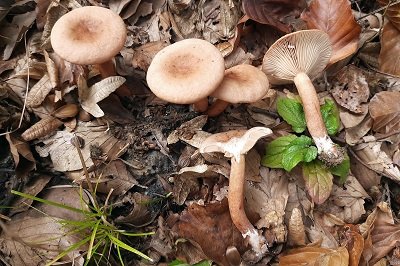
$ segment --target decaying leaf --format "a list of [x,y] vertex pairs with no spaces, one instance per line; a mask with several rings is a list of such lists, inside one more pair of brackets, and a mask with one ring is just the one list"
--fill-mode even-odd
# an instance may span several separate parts
[[291,215],[288,226],[288,242],[290,245],[297,246],[304,246],[306,242],[305,237],[306,239],[305,231],[304,220],[303,222],[302,214],[299,208],[294,208]]
[[307,190],[309,194],[315,203],[322,204],[330,195],[333,184],[333,176],[331,172],[325,167],[322,162],[318,161],[314,161],[312,162],[303,164],[303,176]]
[[167,138],[167,143],[172,144],[176,143],[181,140],[197,148],[199,148],[204,139],[212,134],[201,130],[202,128],[207,122],[207,115],[202,115],[197,117],[196,117],[191,120],[184,123],[178,128],[173,131]]
[[345,67],[337,74],[335,79],[336,81],[331,91],[332,95],[337,103],[341,106],[356,114],[363,114],[367,112],[368,107],[366,103],[368,100],[370,92],[368,84],[365,76],[363,71],[353,65],[350,65]]
[[373,170],[378,173],[388,177],[398,182],[400,181],[400,171],[398,167],[394,165],[391,159],[387,155],[381,148],[382,142],[370,142],[368,143],[360,144],[354,147],[354,151],[363,163],[369,166]]
[[30,147],[28,143],[19,139],[16,135],[16,132],[11,134],[6,134],[6,138],[10,146],[10,151],[14,160],[16,174],[19,178],[24,179],[29,173],[31,171],[36,168],[36,164],[35,159],[31,151]]
[[350,5],[350,1],[346,0],[313,0],[306,11],[302,13],[301,18],[305,20],[309,29],[319,29],[325,31],[329,36],[333,49],[333,53],[329,63],[332,64],[353,54],[357,51],[361,28],[359,24],[355,20]]
[[261,182],[257,183],[248,184],[246,188],[245,195],[246,201],[245,205],[247,210],[258,214],[260,218],[256,223],[257,228],[267,228],[272,236],[272,243],[276,242],[281,243],[286,240],[286,228],[284,224],[284,217],[286,205],[288,198],[288,181],[286,176],[282,170],[270,169],[262,167],[260,173],[262,178]]
[[321,211],[314,210],[313,215],[314,224],[310,227],[306,227],[307,235],[309,240],[313,243],[318,243],[324,248],[336,249],[340,246],[339,243],[339,229],[345,225],[345,222],[333,214],[325,212],[327,211],[321,205]]
[[377,0],[380,6],[385,7],[384,13],[389,19],[394,26],[399,30],[400,30],[400,3],[394,4],[392,3],[396,1],[386,0]]
[[129,203],[132,207],[129,213],[125,215],[125,214],[118,217],[115,220],[116,223],[128,223],[137,227],[142,226],[150,222],[152,217],[149,210],[148,203],[150,203],[152,199],[149,196],[135,192],[134,194],[129,197]]
[[107,97],[113,92],[117,89],[125,82],[125,78],[118,76],[113,76],[104,79],[96,83],[89,88],[87,92],[81,92],[81,105],[84,110],[91,114],[95,117],[101,117],[105,114],[98,105],[97,103]]
[[369,132],[372,127],[373,121],[368,115],[367,117],[354,127],[348,128],[345,129],[346,135],[346,142],[350,145],[354,145],[358,143],[361,139],[363,137]]
[[369,112],[373,120],[373,125],[372,129],[376,132],[384,134],[390,134],[396,132],[400,130],[400,105],[398,104],[400,101],[400,92],[396,91],[385,91],[375,94],[374,97],[370,100],[369,107]]
[[349,266],[358,266],[364,249],[364,239],[360,233],[357,227],[351,224],[344,226],[344,230],[343,235],[344,238],[343,243],[346,247],[349,253]]
[[293,249],[289,251],[279,258],[279,265],[286,266],[311,265],[338,266],[348,266],[349,262],[349,255],[347,249],[344,247],[340,247],[337,249],[330,249],[318,247],[303,247],[301,248]]
[[135,68],[138,68],[146,72],[148,68],[156,53],[157,53],[162,49],[169,45],[169,42],[166,40],[160,40],[162,41],[150,42],[145,44],[141,46],[134,49],[133,52],[132,66]]
[[50,155],[52,160],[54,169],[58,171],[73,171],[82,169],[82,162],[80,161],[77,149],[72,143],[72,141],[76,136],[82,139],[84,145],[81,150],[86,167],[92,166],[93,162],[90,156],[90,149],[91,145],[97,145],[106,155],[106,159],[111,160],[115,159],[123,153],[127,147],[126,142],[122,140],[119,140],[112,136],[107,131],[107,127],[99,124],[96,122],[79,122],[74,133],[68,132],[65,128],[63,131],[59,131],[54,135],[47,139],[43,140],[44,146],[39,145],[35,147],[41,157],[46,157]]
[[28,129],[21,134],[21,136],[25,141],[29,141],[34,139],[43,137],[52,133],[59,127],[64,123],[57,118],[50,116],[49,117],[42,119],[38,122],[33,125]]
[[27,97],[27,101],[26,103],[28,107],[37,107],[43,102],[45,98],[53,88],[48,75],[46,73],[30,90],[28,93]]
[[[381,41],[381,50],[379,56],[379,69],[384,72],[395,75],[400,76],[400,60],[399,56],[395,56],[400,54],[400,29],[395,27],[392,22],[387,22],[383,28],[382,32]],[[400,7],[400,4],[396,5]],[[398,8],[398,9],[400,13],[400,9]]]

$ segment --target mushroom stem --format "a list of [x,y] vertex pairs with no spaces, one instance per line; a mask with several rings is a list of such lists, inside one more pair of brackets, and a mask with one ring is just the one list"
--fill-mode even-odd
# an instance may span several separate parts
[[216,99],[211,105],[208,109],[206,113],[209,117],[215,117],[222,113],[229,105],[230,103],[220,99]]
[[263,254],[267,251],[267,247],[265,237],[261,236],[248,219],[244,209],[244,196],[245,174],[245,154],[240,154],[237,159],[236,156],[231,158],[231,167],[229,183],[228,199],[229,207],[231,218],[233,222],[244,238],[249,237],[248,239],[250,244],[257,255]]
[[193,107],[196,112],[201,112],[201,113],[206,111],[208,108],[208,98],[206,98],[208,97],[204,98],[194,103],[193,102]]
[[321,159],[329,164],[336,165],[341,163],[344,159],[344,151],[333,142],[328,135],[321,113],[320,108],[319,99],[315,89],[310,79],[307,74],[303,73],[299,73],[295,76],[294,81],[303,104],[304,112],[308,130],[316,145]]

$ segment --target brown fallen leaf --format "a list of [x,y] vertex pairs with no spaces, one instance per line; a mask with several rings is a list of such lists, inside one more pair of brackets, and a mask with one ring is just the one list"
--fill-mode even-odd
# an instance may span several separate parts
[[28,107],[36,107],[40,105],[44,100],[45,98],[50,92],[53,88],[48,75],[46,73],[29,91],[27,97],[27,101],[26,103]]
[[153,200],[149,196],[136,192],[132,194],[130,192],[125,198],[124,196],[124,201],[128,201],[131,207],[129,213],[122,215],[118,216],[115,220],[116,223],[124,223],[132,225],[136,227],[142,226],[150,222],[152,218],[149,209],[148,205]]
[[357,227],[351,224],[347,224],[349,225],[344,226],[342,236],[343,234],[343,245],[345,245],[348,251],[349,255],[349,266],[358,266],[364,249],[364,239],[360,233]]
[[[379,69],[382,71],[393,75],[400,76],[400,60],[399,56],[395,56],[400,54],[400,29],[396,28],[391,22],[387,22],[383,28],[381,38],[381,50],[379,56]],[[400,4],[397,5],[400,6]]]
[[347,249],[344,247],[340,247],[337,249],[330,249],[318,247],[303,247],[301,248],[293,249],[286,252],[279,258],[279,266],[292,266],[305,265],[310,266],[314,265],[335,266],[349,266],[349,255]]
[[289,17],[298,17],[305,6],[306,8],[306,2],[303,0],[263,0],[259,1],[255,0],[243,0],[242,5],[245,12],[249,18],[263,24],[267,24],[273,26],[286,33],[290,33],[290,28],[287,22]]
[[31,151],[28,143],[24,141],[20,140],[16,133],[12,133],[10,134],[6,134],[6,138],[10,146],[10,151],[13,157],[14,161],[16,174],[19,179],[23,180],[28,176],[29,172],[36,168],[36,161]]
[[306,242],[305,228],[303,219],[302,214],[299,208],[293,208],[291,216],[288,225],[288,244],[292,246],[304,246]]
[[355,20],[351,10],[350,1],[346,0],[313,0],[307,9],[301,14],[301,18],[305,20],[309,29],[319,29],[324,31],[329,35],[333,50],[332,56],[329,63],[330,65],[351,55],[357,51],[361,28],[359,24]]
[[133,52],[132,66],[135,68],[138,68],[146,72],[150,64],[156,53],[170,44],[168,40],[159,40],[161,41],[151,42],[147,43],[141,46],[134,49]]
[[354,145],[360,142],[361,138],[365,136],[370,130],[372,128],[373,120],[368,116],[358,124],[355,126],[350,128],[346,128],[345,130],[346,136],[345,134],[346,143],[350,145]]
[[52,133],[64,123],[60,120],[54,117],[50,116],[46,117],[48,118],[44,118],[39,121],[26,130],[21,134],[21,137],[26,141],[30,141],[35,139],[44,137]]
[[173,230],[181,237],[189,239],[197,243],[209,258],[219,264],[224,265],[229,265],[225,255],[226,250],[230,246],[234,246],[242,253],[245,249],[244,240],[241,234],[232,223],[229,212],[227,200],[224,201],[203,206],[195,204],[190,205],[180,216],[178,222],[174,225]]
[[396,132],[400,130],[400,105],[398,104],[400,101],[400,92],[396,91],[383,91],[374,95],[369,104],[369,112],[373,120],[373,124],[372,129],[376,132],[383,134],[390,134]]
[[400,3],[395,4],[391,4],[396,1],[384,0],[377,0],[378,4],[382,7],[385,7],[384,12],[385,16],[387,16],[394,26],[399,30],[400,30]]

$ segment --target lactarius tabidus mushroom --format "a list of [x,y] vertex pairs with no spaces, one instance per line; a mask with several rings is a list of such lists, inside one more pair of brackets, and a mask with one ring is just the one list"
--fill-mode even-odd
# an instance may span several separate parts
[[235,130],[214,134],[204,140],[200,147],[200,153],[219,152],[224,153],[225,156],[231,158],[231,168],[229,182],[228,197],[229,209],[232,221],[237,228],[242,234],[244,238],[247,238],[252,248],[259,257],[267,251],[267,246],[265,238],[261,236],[255,227],[251,223],[247,217],[244,208],[244,195],[245,173],[245,155],[255,144],[260,138],[270,135],[272,132],[269,128],[261,127],[255,127],[248,130]]
[[294,82],[296,86],[303,105],[308,130],[314,141],[318,150],[319,158],[331,165],[336,165],[341,163],[344,159],[344,149],[334,143],[330,138],[327,132],[320,110],[320,106],[318,96],[311,80],[321,73],[327,65],[331,56],[332,50],[328,35],[324,32],[320,30],[304,30],[285,35],[276,41],[268,50],[264,57],[262,68],[269,78],[271,83],[282,84]]
[[94,6],[87,6],[72,10],[57,20],[52,29],[51,34],[51,42],[53,49],[59,56],[65,60],[75,64],[86,65],[96,65],[98,68],[103,78],[110,76],[115,75],[115,68],[112,59],[122,48],[126,39],[126,28],[122,18],[112,11],[106,8]]
[[164,48],[156,54],[148,69],[146,77],[147,83],[151,91],[158,97],[169,102],[179,104],[194,104],[195,111],[204,112],[208,107],[208,101],[207,97],[214,91],[221,82],[224,76],[225,65],[222,55],[216,47],[207,41],[199,39],[186,39],[168,46]]
[[211,95],[212,97],[216,98],[215,102],[210,106],[206,113],[208,115],[212,117],[216,116],[223,112],[228,105],[232,103],[234,104],[239,103],[253,103],[263,98],[267,93],[269,89],[269,82],[267,76],[259,69],[251,65],[241,64],[243,65],[237,65],[226,70],[223,81]]

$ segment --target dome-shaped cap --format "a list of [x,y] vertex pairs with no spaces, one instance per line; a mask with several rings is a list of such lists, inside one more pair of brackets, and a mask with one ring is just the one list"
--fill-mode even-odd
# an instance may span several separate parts
[[218,87],[211,95],[212,96],[230,103],[250,103],[255,102],[259,100],[268,93],[269,86],[269,82],[267,77],[262,71],[255,67],[251,65],[241,64],[243,65],[238,65],[226,70],[223,81]]
[[271,83],[290,83],[298,73],[306,73],[309,77],[311,79],[315,78],[321,71],[323,71],[329,62],[332,53],[332,49],[328,34],[320,30],[304,30],[291,33],[284,36],[279,39],[269,48],[264,57],[262,68],[269,78]]
[[217,87],[221,82],[224,76],[225,65],[222,55],[216,47],[207,41],[199,39],[185,39],[166,47],[156,54],[148,69],[146,78],[149,87],[156,96],[168,102],[179,104],[192,104],[210,95]]
[[72,63],[79,64],[100,64],[110,60],[113,57],[122,49],[126,39],[126,28],[122,18],[112,11],[106,8],[94,6],[88,6],[79,8],[73,10],[61,17],[55,24],[51,32],[51,43],[54,50],[60,57]]

